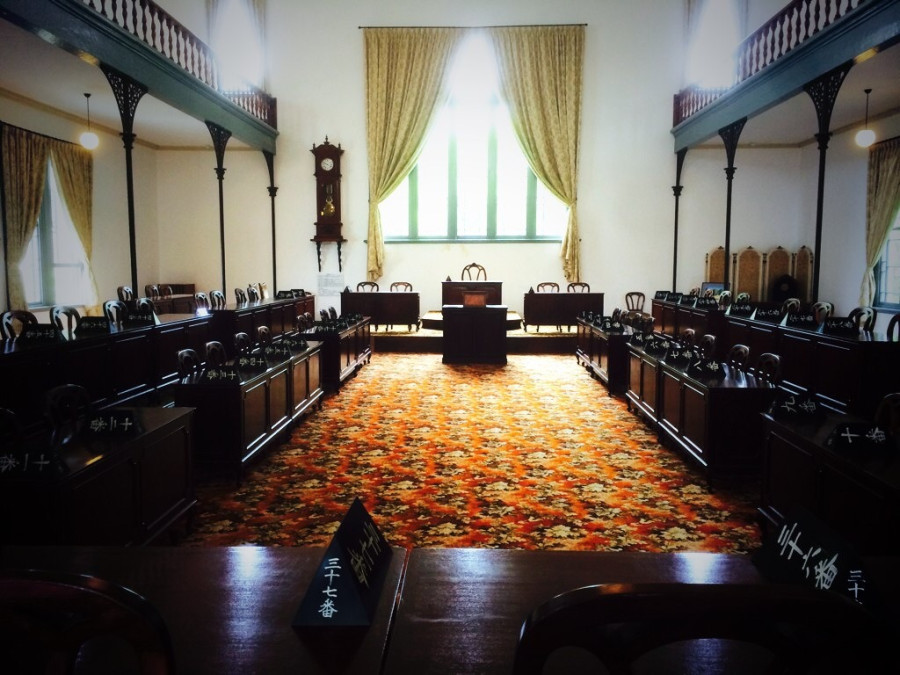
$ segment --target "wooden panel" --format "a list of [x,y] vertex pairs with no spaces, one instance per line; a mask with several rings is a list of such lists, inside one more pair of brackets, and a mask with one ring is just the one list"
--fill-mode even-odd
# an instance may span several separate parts
[[241,411],[243,424],[242,435],[242,446],[245,451],[251,451],[265,439],[269,428],[267,402],[267,383],[264,379],[243,390],[242,395],[242,407]]
[[787,250],[780,246],[770,250],[766,256],[765,263],[765,275],[763,291],[760,300],[772,300],[772,292],[774,287],[774,283],[778,278],[792,273],[791,260],[791,254]]
[[[689,445],[691,450],[701,457],[706,454],[709,444],[707,436],[707,428],[711,411],[709,405],[709,398],[705,391],[686,382],[683,389],[683,439]],[[747,414],[755,414],[756,411],[747,411]]]
[[743,292],[749,293],[752,300],[757,301],[762,300],[762,257],[760,252],[749,245],[737,253],[735,259],[735,281],[733,291],[734,296]]
[[707,253],[706,260],[706,272],[705,281],[724,283],[724,274],[725,252],[723,247],[719,247]]
[[766,505],[777,510],[780,515],[785,516],[793,509],[801,507],[813,512],[817,511],[817,480],[816,459],[806,450],[791,442],[778,432],[769,432],[766,437],[764,449],[764,465],[763,498]]
[[192,449],[191,430],[189,425],[190,417],[186,416],[183,424],[148,442],[142,454],[140,473],[140,488],[142,496],[140,517],[144,533],[158,531],[182,513],[186,504],[192,501],[194,493],[192,467]]

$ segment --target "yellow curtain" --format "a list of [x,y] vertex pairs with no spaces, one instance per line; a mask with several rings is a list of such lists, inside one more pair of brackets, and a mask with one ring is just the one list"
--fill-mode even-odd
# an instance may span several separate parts
[[403,180],[416,164],[432,119],[447,95],[445,83],[451,54],[462,34],[461,28],[367,28],[364,32],[366,67],[368,168],[369,172],[369,201],[367,259],[367,278],[373,282],[383,275],[384,247],[379,205]]
[[861,288],[860,305],[871,305],[875,298],[875,282],[874,269],[880,258],[888,234],[900,211],[900,136],[880,143],[870,149],[868,167],[866,221],[866,269]]
[[569,207],[569,216],[561,252],[563,274],[570,283],[580,281],[579,236],[576,212],[577,192],[578,148],[581,108],[584,37],[584,26],[528,26],[524,27],[499,27],[489,29],[497,54],[502,94],[510,110],[515,133],[532,170],[548,189]]
[[2,165],[4,194],[3,199],[7,232],[6,251],[7,285],[10,309],[26,309],[24,286],[19,266],[35,229],[43,196],[47,164],[50,151],[50,139],[19,128],[3,124],[0,136],[0,154]]

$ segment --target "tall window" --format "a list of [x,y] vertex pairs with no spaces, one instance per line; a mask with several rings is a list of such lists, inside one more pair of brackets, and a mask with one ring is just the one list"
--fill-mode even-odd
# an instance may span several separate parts
[[881,257],[875,268],[876,287],[875,304],[880,307],[895,310],[900,310],[900,212],[899,210],[892,228],[888,235]]
[[89,265],[84,249],[76,232],[61,192],[52,161],[48,161],[44,193],[37,225],[20,266],[23,279],[26,301],[29,307],[57,305],[95,305],[97,300]]
[[473,33],[461,43],[451,69],[451,93],[447,103],[437,116],[416,166],[407,178],[380,206],[383,233],[386,240],[508,240],[561,240],[566,227],[567,207],[547,190],[531,171],[515,137],[508,110],[499,97],[498,77],[492,49],[485,35]]

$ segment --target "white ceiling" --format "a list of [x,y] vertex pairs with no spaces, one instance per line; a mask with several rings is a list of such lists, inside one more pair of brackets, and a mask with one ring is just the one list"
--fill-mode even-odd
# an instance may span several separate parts
[[[109,84],[99,68],[0,18],[0,88],[83,121],[87,117],[83,92],[91,92],[90,106],[92,123],[116,134],[122,131],[118,109]],[[869,113],[870,120],[900,110],[900,43],[851,69],[842,86],[832,116],[831,131],[839,131],[846,127],[863,124],[865,110],[865,88],[872,88]],[[812,142],[817,129],[815,109],[810,98],[803,92],[791,99],[750,119],[741,134],[740,145],[800,145]],[[212,142],[205,124],[146,94],[141,100],[136,111],[134,130],[139,143],[147,143],[156,147],[212,147]],[[236,139],[231,139],[228,148],[247,147]],[[52,72],[52,77],[36,75]],[[712,138],[711,143],[722,142]]]

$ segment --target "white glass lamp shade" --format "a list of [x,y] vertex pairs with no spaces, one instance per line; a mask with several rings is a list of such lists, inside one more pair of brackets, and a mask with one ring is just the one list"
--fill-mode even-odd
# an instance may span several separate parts
[[875,134],[873,130],[866,128],[858,131],[855,137],[855,141],[857,145],[863,148],[869,148],[875,141]]
[[85,131],[80,136],[80,143],[85,149],[92,150],[97,148],[99,144],[99,139],[96,133],[89,131]]

